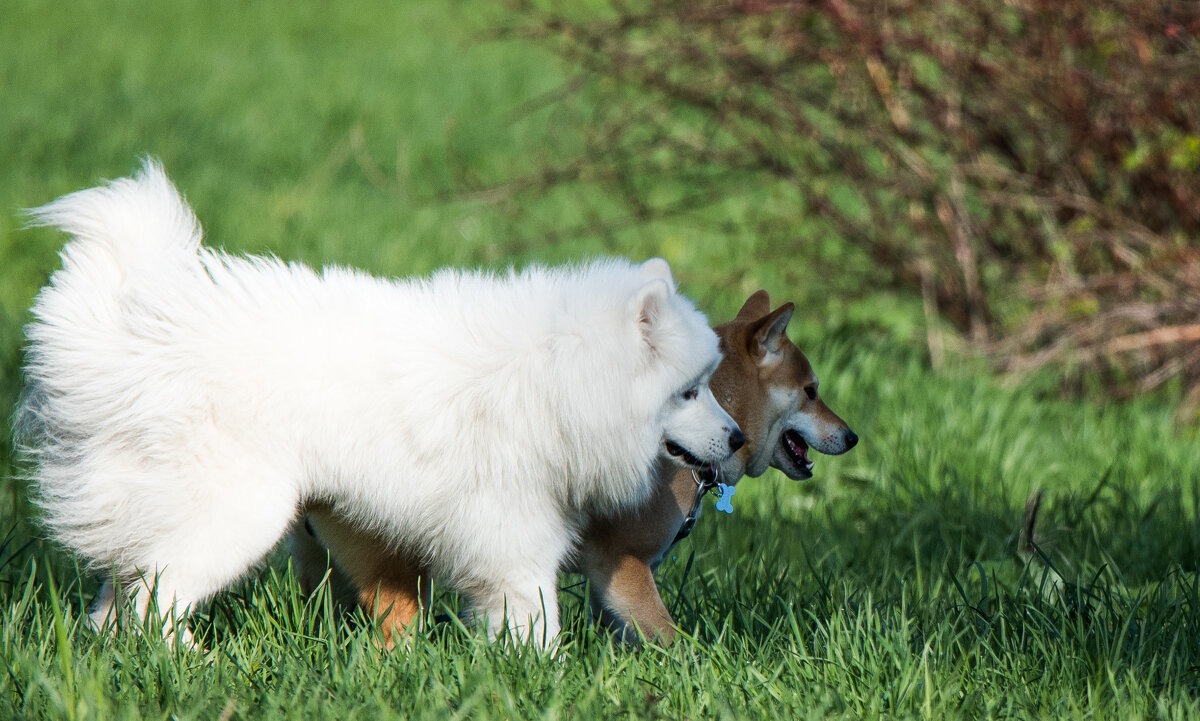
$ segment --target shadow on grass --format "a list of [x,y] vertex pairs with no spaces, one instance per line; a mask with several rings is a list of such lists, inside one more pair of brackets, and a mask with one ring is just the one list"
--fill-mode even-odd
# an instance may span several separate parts
[[951,481],[940,488],[856,489],[853,494],[815,505],[806,520],[707,517],[659,575],[664,598],[682,628],[704,645],[735,637],[757,648],[781,643],[804,651],[817,661],[846,653],[845,646],[865,649],[892,642],[913,658],[934,650],[944,662],[987,665],[1019,675],[1041,666],[1059,670],[1081,663],[1091,671],[1140,673],[1154,687],[1200,691],[1200,646],[1193,641],[1200,630],[1200,528],[1195,519],[1200,483],[1194,479],[1145,498],[1134,492],[1129,481],[1108,474],[1087,491],[1047,494],[1030,547],[1020,542],[1025,511],[992,492]]

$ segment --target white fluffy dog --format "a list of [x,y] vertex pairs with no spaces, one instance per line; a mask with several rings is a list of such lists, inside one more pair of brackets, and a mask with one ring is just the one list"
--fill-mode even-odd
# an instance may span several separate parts
[[673,457],[704,464],[723,461],[742,436],[706,386],[719,357],[717,338],[688,300],[676,294],[666,261],[604,261],[563,269],[534,268],[501,276],[444,270],[425,280],[393,281],[338,267],[320,271],[270,258],[234,257],[202,247],[198,222],[158,165],[148,161],[138,175],[74,193],[32,212],[35,222],[58,227],[72,236],[62,252],[63,265],[36,298],[27,334],[26,388],[18,413],[19,438],[30,457],[45,519],[56,537],[118,583],[106,583],[91,619],[95,627],[107,624],[123,594],[133,590],[139,613],[154,599],[159,610],[183,613],[242,576],[276,544],[307,502],[328,504],[344,519],[421,555],[437,580],[461,591],[488,618],[492,635],[505,627],[545,644],[560,630],[554,580],[587,512],[642,502],[652,488],[651,466],[669,444]]

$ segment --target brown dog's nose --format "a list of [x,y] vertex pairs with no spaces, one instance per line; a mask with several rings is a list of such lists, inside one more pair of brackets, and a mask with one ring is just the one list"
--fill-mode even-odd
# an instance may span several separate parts
[[739,428],[735,428],[731,434],[729,440],[729,444],[731,452],[735,452],[745,444],[745,435]]
[[845,435],[846,451],[852,448],[859,442],[859,437],[851,429],[847,429]]

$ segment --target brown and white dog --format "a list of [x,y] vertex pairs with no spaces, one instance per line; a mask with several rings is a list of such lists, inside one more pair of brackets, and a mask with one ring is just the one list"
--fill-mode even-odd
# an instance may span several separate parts
[[[768,294],[760,290],[751,296],[733,320],[716,327],[723,356],[710,384],[718,401],[745,432],[746,443],[721,468],[721,481],[732,486],[744,475],[757,477],[773,466],[794,480],[811,479],[813,463],[807,455],[810,447],[831,456],[847,452],[858,443],[858,436],[826,405],[818,390],[818,381],[806,356],[787,338],[786,329],[795,308],[789,301],[771,312]],[[652,574],[671,547],[691,530],[706,484],[690,471],[663,466],[664,475],[649,501],[633,510],[611,518],[593,518],[579,550],[576,570],[589,580],[592,608],[600,610],[601,621],[628,640],[635,640],[634,625],[644,635],[666,643],[674,637],[674,623],[660,596]]]
[[[733,320],[716,327],[723,358],[710,383],[717,400],[744,431],[746,443],[720,467],[717,478],[700,478],[691,471],[663,461],[658,484],[647,503],[614,516],[594,517],[584,531],[573,567],[564,570],[582,574],[589,580],[592,607],[603,623],[631,642],[640,634],[668,643],[675,635],[674,622],[662,601],[652,573],[672,546],[689,532],[699,511],[703,493],[718,480],[732,486],[744,475],[759,476],[771,465],[794,480],[811,479],[813,463],[807,455],[810,448],[835,456],[855,446],[859,437],[827,406],[818,391],[818,381],[807,358],[785,335],[795,306],[789,302],[772,311],[768,294],[760,290],[750,297]],[[428,578],[419,549],[389,549],[379,538],[340,519],[330,507],[318,505],[307,508],[307,529],[303,515],[294,528],[290,543],[294,568],[303,589],[310,593],[325,576],[328,558],[354,590],[357,602],[377,619],[389,645],[430,601]]]

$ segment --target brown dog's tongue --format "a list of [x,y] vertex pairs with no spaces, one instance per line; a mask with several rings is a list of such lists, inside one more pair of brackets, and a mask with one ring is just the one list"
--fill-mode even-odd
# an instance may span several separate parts
[[785,434],[785,438],[791,450],[802,460],[806,463],[808,462],[807,454],[808,446],[794,431],[789,431]]

